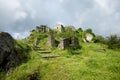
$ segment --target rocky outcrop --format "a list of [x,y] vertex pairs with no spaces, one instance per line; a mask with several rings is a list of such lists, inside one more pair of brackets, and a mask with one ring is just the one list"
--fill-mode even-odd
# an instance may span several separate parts
[[19,64],[21,62],[20,57],[19,55],[18,57],[18,52],[16,51],[14,47],[15,45],[15,41],[11,36],[11,35],[5,32],[0,32],[0,68],[6,70],[8,70],[12,67]]

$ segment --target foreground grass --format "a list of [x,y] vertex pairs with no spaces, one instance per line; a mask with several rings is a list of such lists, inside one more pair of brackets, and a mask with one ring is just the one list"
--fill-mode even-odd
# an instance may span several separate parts
[[[39,80],[119,80],[120,78],[120,53],[116,51],[109,50],[105,48],[107,47],[106,46],[99,44],[89,43],[85,43],[87,44],[82,44],[83,48],[80,50],[78,50],[79,54],[75,55],[72,55],[65,50],[66,51],[62,51],[55,49],[54,49],[52,54],[55,55],[60,55],[61,57],[53,59],[42,59],[40,54],[39,54],[36,52],[35,51],[30,53],[31,58],[30,59],[27,63],[24,63],[20,66],[15,69],[7,76],[6,76],[5,80],[27,80],[27,77],[37,71],[37,76]],[[101,47],[106,49],[106,50],[107,51],[97,51],[97,49],[101,48]]]

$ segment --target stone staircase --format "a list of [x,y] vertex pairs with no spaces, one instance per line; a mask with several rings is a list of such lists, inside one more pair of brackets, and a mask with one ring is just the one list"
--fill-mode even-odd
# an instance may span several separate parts
[[43,54],[50,54],[52,52],[50,51],[38,51],[38,53]]
[[61,56],[58,55],[53,55],[52,56],[51,51],[48,51],[43,48],[39,47],[35,47],[34,50],[41,54],[41,57],[45,59],[56,58]]

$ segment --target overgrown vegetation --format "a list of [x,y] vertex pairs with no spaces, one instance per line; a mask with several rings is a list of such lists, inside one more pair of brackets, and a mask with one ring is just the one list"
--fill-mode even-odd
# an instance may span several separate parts
[[30,44],[29,46],[28,43],[26,40],[16,40],[15,48],[16,52],[20,55],[18,56],[21,56],[22,60],[25,61],[29,58],[29,53],[31,50]]
[[[63,32],[61,33],[57,33],[56,31],[52,30],[49,32],[42,33],[38,33],[34,30],[32,31],[30,36],[26,39],[18,41],[15,47],[16,50],[18,51],[22,51],[22,52],[25,57],[23,58],[28,60],[24,63],[17,67],[7,75],[3,72],[0,72],[0,79],[3,80],[57,80],[55,79],[60,80],[119,80],[120,78],[120,54],[118,50],[120,49],[120,39],[118,36],[114,35],[110,36],[107,38],[101,37],[103,36],[98,36],[93,33],[91,29],[83,30],[81,28],[77,29],[77,30],[72,27],[74,26],[66,26]],[[56,41],[57,45],[60,42],[61,38],[66,38],[71,37],[69,38],[78,37],[80,45],[80,47],[79,48],[75,48],[71,47],[71,46],[64,50],[61,50],[56,47],[54,47],[50,49],[51,51],[50,55],[57,55],[61,56],[57,58],[45,59],[41,57],[45,54],[41,54],[37,51],[39,50],[32,50],[30,49],[34,47],[34,41],[36,38],[36,37],[40,38],[40,40],[38,44],[38,47],[43,48],[46,50],[47,48],[46,46],[47,38],[50,32],[54,32],[54,34]],[[84,38],[85,38],[86,33],[90,33],[94,35],[94,39],[93,40],[94,42],[85,43],[81,40]],[[111,50],[113,49],[118,49],[116,50]]]
[[34,52],[30,52],[30,60],[26,63],[25,63],[18,67],[12,72],[8,76],[7,75],[5,80],[27,80],[29,76],[35,73],[36,73],[37,77],[38,80],[74,80],[119,80],[120,76],[120,63],[119,65],[120,57],[119,59],[120,55],[119,52],[110,50],[108,49],[104,52],[97,51],[97,49],[101,47],[106,48],[106,46],[104,45],[93,43],[86,43],[82,44],[83,48],[80,50],[79,51],[80,54],[76,55],[69,55],[69,52],[65,51],[67,50],[62,50],[54,49],[52,53],[54,55],[58,54],[62,56],[60,58],[50,59],[42,59],[40,54],[35,51]]
[[116,35],[111,35],[105,38],[101,36],[96,36],[94,39],[95,44],[96,43],[100,43],[108,45],[108,48],[111,49],[116,50],[120,50],[120,37],[119,37]]
[[[17,53],[16,57],[20,59],[16,59],[19,60],[18,63],[14,63],[14,65],[12,65],[12,66],[7,72],[1,69],[0,70],[0,80],[5,80],[6,76],[10,74],[12,71],[13,69],[14,71],[15,67],[17,67],[21,65],[22,64],[26,63],[30,58],[30,54],[29,53],[31,50],[30,46],[26,43],[26,40],[16,40],[14,48],[16,55]],[[16,79],[11,79],[14,80]],[[11,55],[11,57],[12,57],[12,56]]]
[[108,48],[113,49],[120,49],[120,37],[119,37],[116,35],[112,35],[107,38],[107,42]]

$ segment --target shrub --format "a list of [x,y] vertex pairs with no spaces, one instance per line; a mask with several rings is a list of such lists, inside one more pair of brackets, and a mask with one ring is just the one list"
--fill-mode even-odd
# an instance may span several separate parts
[[101,43],[105,44],[106,42],[105,38],[101,36],[95,36],[93,40],[94,40],[95,43]]
[[120,38],[116,35],[112,35],[108,37],[107,38],[107,42],[108,48],[113,49],[120,49]]

